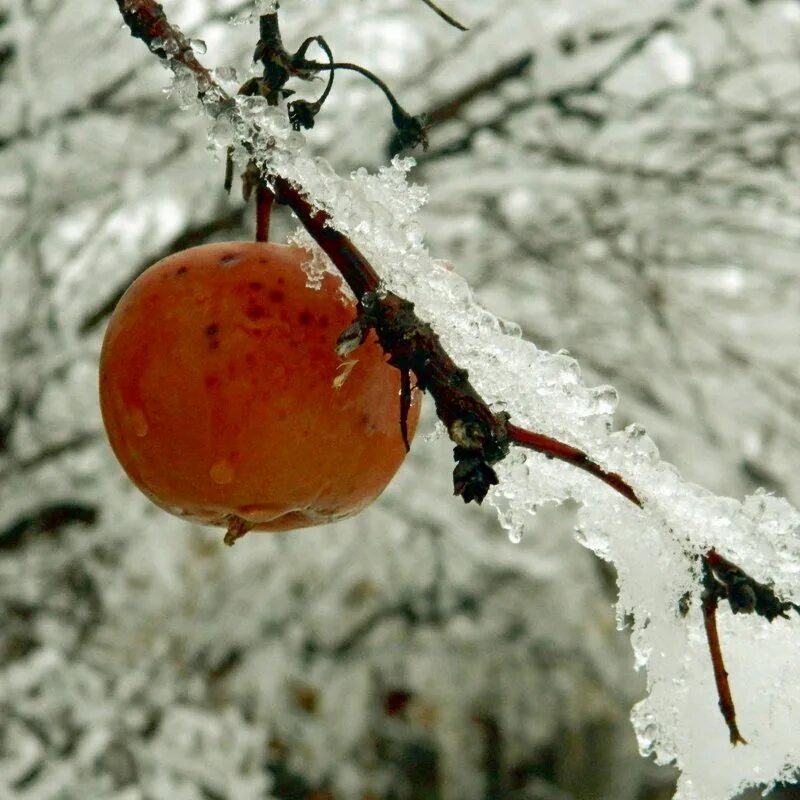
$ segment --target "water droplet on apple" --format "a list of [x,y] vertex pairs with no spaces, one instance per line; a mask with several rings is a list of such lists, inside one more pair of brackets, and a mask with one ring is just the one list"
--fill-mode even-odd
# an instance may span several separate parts
[[231,483],[235,476],[234,468],[226,461],[221,461],[214,464],[209,471],[209,475],[214,482],[220,485]]
[[149,426],[143,411],[138,408],[134,408],[130,414],[130,418],[134,433],[137,437],[142,438],[146,436],[149,430]]

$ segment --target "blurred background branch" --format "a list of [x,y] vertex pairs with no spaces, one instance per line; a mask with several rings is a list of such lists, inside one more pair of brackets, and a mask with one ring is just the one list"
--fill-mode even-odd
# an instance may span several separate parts
[[[20,3],[0,15],[0,527],[18,543],[0,554],[0,796],[123,798],[367,798],[658,798],[672,795],[671,775],[639,758],[627,714],[642,690],[631,677],[629,645],[613,619],[614,577],[570,536],[571,511],[540,510],[518,547],[505,541],[494,518],[449,499],[447,443],[418,438],[408,466],[374,509],[332,528],[252,541],[223,554],[216,535],[164,517],[128,486],[103,442],[96,405],[96,361],[105,318],[122,290],[140,270],[172,250],[213,239],[252,238],[250,217],[221,191],[222,165],[209,159],[202,123],[160,94],[169,76],[120,28],[116,9],[68,2]],[[432,193],[422,218],[427,243],[468,278],[484,303],[546,349],[568,348],[595,383],[613,383],[621,393],[617,420],[641,422],[686,476],[731,496],[765,485],[798,502],[799,293],[797,281],[800,84],[797,6],[783,0],[633,4],[622,2],[449,2],[446,10],[471,27],[459,35],[419,3],[320,2],[291,4],[282,22],[287,43],[319,31],[338,53],[384,76],[412,113],[428,112],[431,142],[412,176]],[[392,135],[381,95],[342,72],[308,143],[341,171],[382,164]],[[234,65],[246,77],[254,29],[226,24],[253,3],[175,1],[169,10],[188,35],[208,43],[210,63]],[[272,230],[288,235],[294,223],[276,211]],[[51,516],[60,503],[77,513]]]

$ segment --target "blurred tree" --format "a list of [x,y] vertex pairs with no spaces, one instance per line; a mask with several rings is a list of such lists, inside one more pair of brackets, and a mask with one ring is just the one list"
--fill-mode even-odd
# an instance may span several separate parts
[[[105,443],[96,406],[96,363],[105,320],[116,299],[137,273],[167,252],[214,239],[251,238],[251,213],[221,191],[222,167],[207,156],[204,124],[161,93],[167,73],[123,30],[115,4],[18,0],[0,15],[0,609],[0,797],[33,799],[396,798],[650,798],[670,795],[672,777],[640,760],[626,714],[642,689],[631,677],[629,644],[613,627],[614,578],[570,537],[571,511],[541,511],[518,546],[504,540],[493,517],[450,497],[448,446],[418,439],[409,464],[377,505],[352,521],[288,536],[255,538],[224,551],[217,531],[194,530],[154,509],[126,482]],[[791,0],[627,3],[621,0],[455,2],[446,7],[471,28],[460,34],[414,0],[287,2],[282,21],[287,42],[321,32],[339,55],[373,69],[391,84],[407,109],[429,114],[431,143],[413,177],[431,188],[422,220],[431,250],[452,260],[493,312],[521,323],[525,336],[549,349],[569,348],[593,379],[621,389],[620,419],[641,421],[686,476],[730,495],[762,485],[800,501],[793,456],[798,448],[798,194],[800,94],[799,9]],[[340,171],[381,165],[392,147],[390,118],[381,93],[355,76],[341,76],[308,141]],[[213,51],[213,62],[245,68],[255,39],[251,25],[229,26],[252,2],[169,2],[170,15]]]

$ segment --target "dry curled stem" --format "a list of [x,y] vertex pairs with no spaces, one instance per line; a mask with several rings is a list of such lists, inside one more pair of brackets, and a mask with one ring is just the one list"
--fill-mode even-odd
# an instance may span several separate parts
[[422,0],[425,4],[447,23],[461,31],[466,31],[469,29],[442,9],[432,0]]

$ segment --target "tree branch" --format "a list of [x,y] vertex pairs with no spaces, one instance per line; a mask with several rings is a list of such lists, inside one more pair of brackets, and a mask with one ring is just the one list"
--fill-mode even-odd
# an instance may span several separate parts
[[467,31],[469,29],[446,12],[431,0],[422,0],[425,4],[447,23],[463,32]]
[[[742,736],[738,728],[735,709],[728,679],[728,673],[724,664],[716,622],[716,614],[718,606],[717,594],[712,590],[707,590],[703,592],[702,604],[703,618],[707,638],[719,703],[719,708],[728,727],[731,744],[748,744]],[[704,570],[708,576],[708,561],[704,558]]]
[[[512,443],[584,469],[639,507],[643,505],[631,486],[619,474],[606,472],[584,452],[558,440],[511,425],[507,414],[494,414],[469,381],[467,372],[456,365],[445,351],[433,329],[415,315],[413,304],[390,292],[382,292],[379,275],[354,244],[331,226],[327,213],[315,209],[296,187],[280,176],[264,175],[262,179],[274,186],[276,200],[290,207],[308,232],[336,266],[358,299],[358,319],[340,338],[340,347],[358,346],[370,330],[374,330],[390,362],[403,373],[414,372],[419,387],[430,394],[455,446],[454,492],[466,501],[482,502],[490,487],[498,482],[493,466],[506,456]],[[779,601],[770,587],[756,582],[741,569],[712,550],[703,556],[704,576],[703,614],[720,703],[733,743],[745,741],[736,727],[735,712],[722,657],[716,623],[716,611],[720,596],[728,599],[734,611],[756,611],[771,620],[792,608],[800,613],[796,605]],[[197,92],[201,98],[212,86],[222,99],[230,99],[214,82],[207,70],[198,62],[186,38],[169,24],[160,5],[154,0],[116,0],[133,36],[142,40],[162,59],[173,59],[190,68],[200,79]],[[256,49],[256,58],[264,63],[266,88],[277,93],[290,76],[303,77],[301,69],[323,70],[352,65],[322,65],[300,59],[296,65],[287,64],[275,14],[261,16],[262,37]],[[624,57],[641,46],[645,38],[625,50]],[[650,29],[650,36],[661,28]]]
[[79,523],[85,526],[91,526],[96,522],[98,514],[96,508],[80,502],[65,500],[65,501],[48,504],[34,510],[14,520],[11,524],[0,530],[0,550],[10,550],[19,547],[27,537],[40,533],[55,534],[62,528],[70,524]]
[[547,436],[531,432],[513,425],[508,424],[508,433],[511,441],[519,446],[544,454],[549,458],[553,458],[561,460],[587,472],[605,483],[627,499],[641,508],[642,504],[632,489],[622,477],[616,473],[608,472],[593,461],[583,451]]

